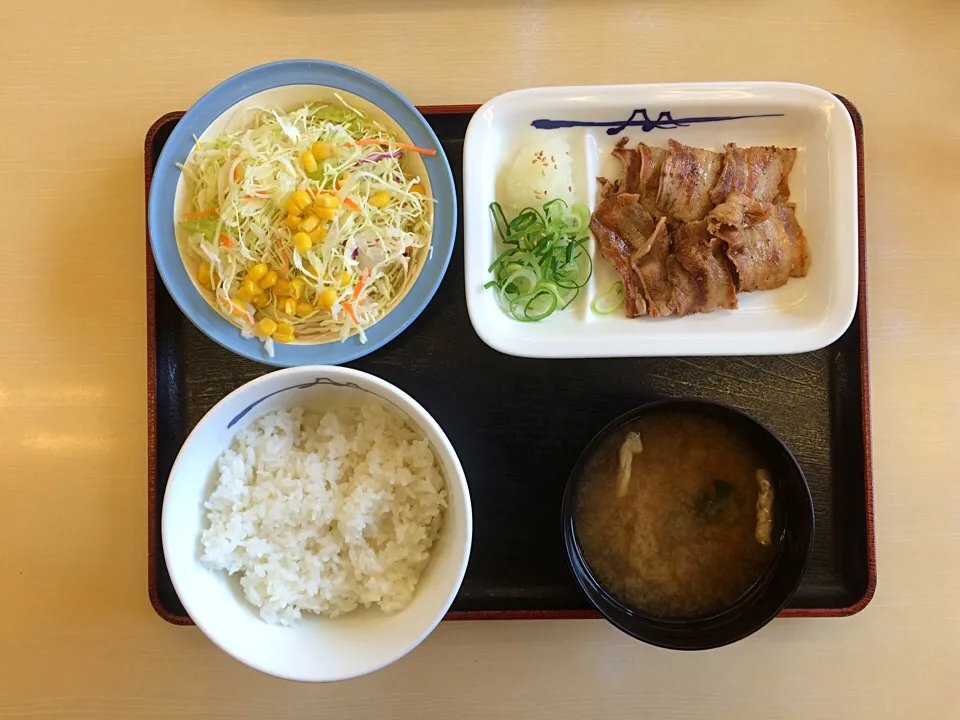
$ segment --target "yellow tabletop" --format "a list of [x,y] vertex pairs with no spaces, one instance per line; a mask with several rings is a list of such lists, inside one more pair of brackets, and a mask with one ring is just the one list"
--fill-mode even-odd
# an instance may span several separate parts
[[[960,240],[958,229],[960,137],[960,5],[940,0],[890,4],[871,0],[635,0],[422,0],[334,3],[317,0],[7,1],[0,14],[0,204],[3,236],[0,293],[0,716],[265,718],[280,717],[759,718],[948,718],[960,712]],[[350,63],[381,77],[419,103],[473,103],[505,90],[533,85],[777,79],[818,85],[851,98],[863,113],[866,131],[870,330],[880,587],[869,609],[851,619],[778,620],[756,636],[725,650],[692,655],[645,648],[600,621],[446,622],[412,655],[374,676],[333,686],[298,685],[259,675],[221,653],[196,629],[171,627],[156,617],[147,600],[144,225],[142,146],[145,130],[164,111],[186,108],[209,87],[243,68],[281,58],[313,56]]]

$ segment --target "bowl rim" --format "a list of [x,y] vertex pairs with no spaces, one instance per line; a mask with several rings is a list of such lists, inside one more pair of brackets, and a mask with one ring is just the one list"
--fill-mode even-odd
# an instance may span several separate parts
[[[593,435],[573,465],[565,486],[561,509],[561,524],[568,567],[591,606],[607,621],[626,634],[646,644],[670,650],[689,651],[708,650],[733,644],[757,632],[771,622],[787,605],[799,586],[811,556],[816,523],[815,508],[805,473],[791,450],[775,432],[749,413],[726,403],[696,398],[681,397],[661,399],[640,404],[614,418]],[[682,408],[710,407],[734,414],[761,430],[784,454],[796,471],[795,478],[800,481],[800,488],[806,501],[803,505],[810,519],[810,530],[805,539],[806,546],[803,552],[803,561],[790,588],[781,603],[745,631],[733,634],[719,642],[706,642],[690,646],[685,646],[643,636],[611,616],[606,607],[594,600],[591,593],[598,590],[605,601],[640,617],[682,626],[687,619],[658,618],[628,605],[614,597],[594,576],[582,555],[574,528],[573,517],[573,504],[585,462],[608,435],[631,421],[649,414],[670,409],[673,405]],[[771,572],[777,562],[775,557],[767,571]],[[735,604],[728,612],[734,612]]]
[[[187,613],[205,636],[221,650],[239,662],[265,674],[298,682],[334,682],[368,675],[394,663],[417,648],[435,628],[449,610],[463,582],[472,550],[473,528],[472,502],[466,475],[455,449],[440,425],[420,403],[400,388],[372,374],[351,368],[323,365],[308,365],[280,369],[257,377],[231,391],[206,412],[186,438],[170,470],[161,510],[160,532],[164,558],[173,587]],[[241,658],[233,650],[208,633],[204,624],[191,610],[196,607],[189,593],[183,591],[183,584],[178,580],[179,564],[170,555],[164,537],[177,529],[170,526],[174,521],[168,513],[169,486],[178,475],[184,450],[194,441],[202,425],[237,398],[275,379],[291,376],[311,375],[317,373],[338,375],[339,379],[369,382],[388,396],[380,398],[392,403],[415,423],[425,423],[435,434],[441,447],[431,442],[438,455],[442,452],[454,467],[455,479],[445,476],[446,483],[456,482],[462,499],[465,539],[461,554],[459,569],[443,603],[443,609],[423,629],[412,644],[359,672],[350,672],[332,676],[319,677],[305,673],[290,673],[263,666],[254,659]],[[243,415],[253,408],[247,407]]]
[[[451,166],[437,135],[417,108],[390,85],[356,68],[326,60],[296,59],[261,64],[232,76],[205,93],[178,121],[161,151],[152,176],[147,206],[148,230],[155,266],[172,299],[192,324],[213,341],[243,357],[272,366],[337,365],[363,357],[391,341],[416,320],[434,296],[445,275],[454,251],[458,219],[457,196]],[[400,302],[366,331],[367,342],[362,344],[356,334],[344,341],[305,345],[276,345],[274,358],[269,357],[258,340],[241,338],[240,330],[216,312],[195,288],[180,257],[172,216],[177,184],[181,174],[175,163],[185,161],[194,141],[214,120],[251,95],[291,84],[335,88],[362,97],[391,117],[417,145],[437,148],[437,155],[423,157],[435,203],[430,249],[420,274]]]

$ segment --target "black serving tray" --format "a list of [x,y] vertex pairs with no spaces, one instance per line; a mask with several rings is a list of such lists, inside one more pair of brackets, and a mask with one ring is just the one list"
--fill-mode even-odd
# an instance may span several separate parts
[[[743,409],[774,430],[794,452],[809,481],[817,516],[812,559],[785,616],[842,616],[860,611],[872,598],[876,580],[873,529],[867,362],[862,128],[858,111],[844,100],[856,127],[859,168],[860,247],[860,299],[854,322],[837,342],[819,351],[790,356],[565,360],[530,360],[503,355],[486,346],[475,333],[466,313],[461,232],[449,270],[432,302],[405,332],[382,349],[348,365],[384,378],[415,397],[445,430],[460,458],[470,485],[474,511],[473,549],[464,581],[448,618],[596,617],[567,567],[560,521],[561,498],[569,472],[582,448],[608,421],[638,404],[663,397],[694,397],[721,401]],[[224,350],[193,327],[169,297],[154,267],[147,243],[149,491],[149,593],[160,617],[177,624],[191,623],[172,586],[165,566],[159,530],[162,501],[168,473],[187,434],[210,407],[234,388],[272,369]],[[457,185],[461,186],[463,137],[474,106],[422,108],[449,156]],[[145,147],[146,192],[159,152],[182,113],[171,113],[159,119],[148,132]]]

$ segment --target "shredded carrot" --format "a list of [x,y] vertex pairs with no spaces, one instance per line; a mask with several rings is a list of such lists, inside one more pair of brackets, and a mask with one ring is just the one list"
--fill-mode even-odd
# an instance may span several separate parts
[[220,243],[226,247],[231,248],[235,246],[235,242],[226,234],[221,234],[219,237]]
[[395,147],[424,155],[433,156],[437,154],[437,149],[422,148],[408,143],[394,143]]
[[245,308],[235,303],[232,299],[228,297],[225,302],[229,307],[229,314],[233,315],[233,316],[246,321],[249,325],[253,325],[253,318]]
[[383,145],[391,144],[398,149],[401,149],[426,155],[436,155],[437,151],[433,149],[422,148],[409,143],[397,142],[393,142],[388,139],[374,138],[368,138],[355,141],[351,143],[347,143],[347,146],[354,146],[372,145],[376,144]]
[[369,272],[365,270],[362,274],[356,287],[353,292],[353,298],[358,299],[365,285],[369,275]]
[[265,192],[261,191],[257,191],[256,193],[252,194],[245,194],[244,197],[246,199],[262,199],[268,196]]
[[352,304],[347,302],[343,302],[342,305],[355,324],[359,325],[360,324],[355,314]]
[[361,207],[354,201],[348,197],[343,198],[343,204],[347,207],[356,212],[361,212]]
[[282,262],[281,267],[284,277],[288,275],[290,269],[288,255],[286,246],[281,246],[280,253]]
[[243,179],[245,172],[242,164],[237,164],[234,168],[233,175],[233,179],[235,182],[239,182]]
[[186,213],[183,218],[189,220],[192,219],[196,219],[205,217],[210,216],[216,213],[218,209],[216,208],[212,208],[206,211],[198,212]]

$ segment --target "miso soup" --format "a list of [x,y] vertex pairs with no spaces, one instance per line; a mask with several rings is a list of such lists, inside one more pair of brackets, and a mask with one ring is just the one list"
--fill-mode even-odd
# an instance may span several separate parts
[[586,461],[574,507],[574,529],[585,561],[596,580],[619,601],[648,613],[669,616],[691,616],[711,614],[729,607],[759,579],[770,562],[775,549],[773,539],[774,495],[768,472],[758,452],[736,430],[715,419],[691,413],[656,413],[634,420],[607,438]]

